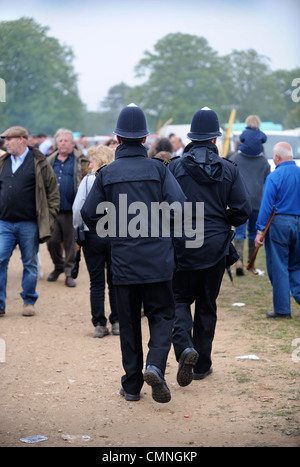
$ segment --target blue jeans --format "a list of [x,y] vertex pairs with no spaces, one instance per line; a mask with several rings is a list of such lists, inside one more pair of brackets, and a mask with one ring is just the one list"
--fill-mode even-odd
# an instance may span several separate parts
[[245,240],[246,238],[246,228],[248,225],[248,240],[254,242],[256,235],[257,232],[256,227],[256,223],[258,215],[258,211],[254,209],[251,213],[249,218],[247,222],[235,228],[235,239],[241,239]]
[[274,312],[281,314],[291,314],[290,303],[290,292],[298,304],[300,304],[300,216],[284,215],[275,215],[265,239],[266,260],[268,275],[273,287],[273,298]]
[[5,309],[7,277],[8,264],[12,254],[17,244],[19,244],[23,266],[22,289],[21,296],[25,304],[34,304],[38,297],[36,289],[38,274],[37,254],[39,249],[38,226],[36,222],[30,221],[12,222],[0,220],[0,308]]

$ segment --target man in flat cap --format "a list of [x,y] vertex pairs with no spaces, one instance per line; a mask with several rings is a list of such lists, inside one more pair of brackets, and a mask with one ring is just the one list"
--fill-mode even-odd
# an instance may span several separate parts
[[23,126],[12,126],[0,135],[5,141],[6,152],[0,156],[0,316],[5,314],[7,272],[9,260],[15,247],[19,244],[23,265],[22,290],[21,295],[23,302],[23,316],[31,316],[35,314],[34,306],[38,296],[36,288],[38,274],[37,255],[40,243],[47,241],[50,237],[54,226],[54,222],[59,208],[59,192],[56,178],[53,170],[45,157],[39,150],[28,145],[28,132]]

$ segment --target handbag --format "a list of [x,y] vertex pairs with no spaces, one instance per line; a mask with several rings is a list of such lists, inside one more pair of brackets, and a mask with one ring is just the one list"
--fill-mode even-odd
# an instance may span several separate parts
[[230,237],[229,252],[227,256],[226,254],[226,268],[228,268],[233,264],[239,259],[239,255],[236,250],[235,247],[232,242],[234,238],[235,234],[235,232],[236,231],[232,230],[230,232]]
[[83,246],[85,242],[86,238],[85,237],[85,233],[84,226],[82,225],[78,227],[75,230],[74,237],[75,235],[75,241],[79,246]]
[[[74,233],[75,241],[78,244],[76,245],[83,246],[84,244],[86,239],[85,235],[84,224],[82,223],[83,224],[76,228]],[[86,179],[86,198],[88,194],[87,187],[87,177]]]
[[239,259],[239,255],[236,250],[233,244],[231,243],[230,242],[229,249],[229,253],[230,254],[226,255],[226,268],[230,267],[233,264]]

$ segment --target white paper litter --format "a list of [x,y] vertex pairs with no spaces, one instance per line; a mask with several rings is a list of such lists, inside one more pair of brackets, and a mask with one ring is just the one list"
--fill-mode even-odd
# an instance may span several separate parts
[[80,439],[84,441],[87,441],[91,439],[91,438],[92,437],[83,435],[83,436],[78,435],[74,435],[62,434],[61,437],[66,441],[72,442]]
[[48,440],[48,438],[44,436],[40,435],[33,435],[35,436],[30,436],[22,438],[20,438],[20,441],[29,444],[33,444],[39,442]]
[[256,268],[255,270],[257,274],[257,275],[262,276],[264,276],[265,272],[266,271],[261,270]]
[[246,359],[255,360],[259,360],[259,357],[255,356],[257,355],[252,354],[253,355],[249,355],[239,356],[235,358],[238,359]]

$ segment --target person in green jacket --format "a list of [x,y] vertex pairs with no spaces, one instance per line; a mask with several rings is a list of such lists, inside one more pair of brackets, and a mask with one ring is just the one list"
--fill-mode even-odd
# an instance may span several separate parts
[[36,290],[38,271],[37,255],[40,243],[44,243],[51,237],[60,203],[60,196],[56,177],[52,168],[46,158],[39,150],[28,145],[28,131],[22,126],[13,126],[4,131],[0,136],[5,142],[6,152],[0,156],[0,316],[5,314],[6,290],[8,264],[13,251],[19,244],[23,266],[22,289],[21,296],[23,300],[23,316],[31,316],[35,314],[34,306],[38,297]]

